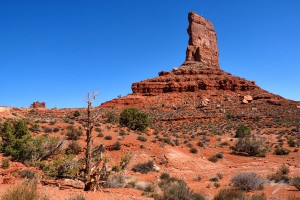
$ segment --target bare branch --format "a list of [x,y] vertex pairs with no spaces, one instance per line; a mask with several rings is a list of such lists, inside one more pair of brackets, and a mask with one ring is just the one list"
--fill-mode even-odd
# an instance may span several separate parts
[[88,92],[88,93],[85,98],[85,102],[91,105],[95,100],[98,95],[98,91],[91,91],[93,92]]

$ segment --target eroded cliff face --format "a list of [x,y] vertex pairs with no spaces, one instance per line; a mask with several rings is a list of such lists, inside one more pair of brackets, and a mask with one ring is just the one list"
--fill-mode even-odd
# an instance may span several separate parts
[[201,62],[204,66],[219,69],[219,58],[216,33],[213,25],[211,22],[193,12],[188,14],[189,25],[187,31],[189,35],[189,39],[188,46],[186,52],[186,63],[194,63]]

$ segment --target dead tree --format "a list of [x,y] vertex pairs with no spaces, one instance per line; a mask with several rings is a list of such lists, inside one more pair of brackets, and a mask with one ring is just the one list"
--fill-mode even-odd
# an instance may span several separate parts
[[87,104],[87,109],[86,128],[85,126],[86,132],[86,138],[85,159],[84,180],[85,186],[84,190],[86,191],[91,190],[99,190],[101,186],[106,181],[103,177],[104,174],[106,178],[108,173],[107,169],[107,160],[103,158],[103,154],[105,147],[103,144],[98,145],[100,146],[94,147],[93,142],[92,132],[94,124],[96,121],[100,116],[96,116],[92,114],[92,105],[97,96],[97,92],[91,92],[93,93],[88,93],[85,100]]
[[85,169],[84,173],[85,179],[85,186],[84,190],[90,190],[91,184],[90,186],[91,180],[91,166],[92,152],[93,142],[92,133],[93,125],[92,118],[91,114],[92,104],[96,98],[97,97],[97,93],[95,92],[91,92],[93,93],[88,93],[85,100],[87,104],[87,115],[86,134],[86,140],[85,159]]

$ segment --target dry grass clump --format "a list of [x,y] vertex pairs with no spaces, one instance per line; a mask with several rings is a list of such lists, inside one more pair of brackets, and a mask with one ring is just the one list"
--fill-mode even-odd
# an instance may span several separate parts
[[32,183],[27,183],[29,184],[23,184],[17,185],[9,189],[3,194],[1,199],[4,200],[50,200],[50,198],[46,195],[37,191],[36,185]]

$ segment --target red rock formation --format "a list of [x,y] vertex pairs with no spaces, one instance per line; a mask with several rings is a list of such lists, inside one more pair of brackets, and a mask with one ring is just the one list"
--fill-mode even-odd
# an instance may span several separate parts
[[33,102],[30,106],[30,108],[45,108],[46,107],[46,103],[45,102],[41,102],[37,101],[35,102]]
[[[188,33],[190,37],[186,53],[186,61],[180,66],[170,71],[165,71],[159,72],[159,76],[132,84],[132,88],[133,94],[127,96],[103,103],[100,107],[113,107],[148,106],[160,104],[176,104],[180,103],[186,106],[189,102],[190,105],[200,101],[198,97],[205,95],[217,101],[224,99],[229,94],[235,101],[227,107],[238,104],[251,104],[257,102],[263,102],[270,105],[282,105],[287,103],[284,98],[274,95],[258,87],[254,81],[249,81],[245,79],[235,76],[223,71],[219,67],[217,39],[213,24],[207,20],[193,12],[188,15],[189,22]],[[215,97],[216,92],[218,97]]]
[[193,12],[188,14],[189,25],[187,31],[189,35],[189,41],[188,46],[186,52],[186,63],[200,62],[204,64],[205,66],[215,68],[219,68],[219,59],[218,54],[217,39],[213,24],[209,21]]

